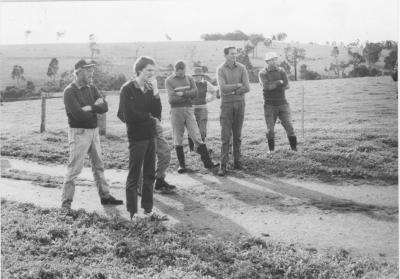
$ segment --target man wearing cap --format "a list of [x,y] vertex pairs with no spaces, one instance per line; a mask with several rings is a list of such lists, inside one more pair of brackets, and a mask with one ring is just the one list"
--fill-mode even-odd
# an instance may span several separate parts
[[197,95],[197,88],[193,78],[190,76],[186,75],[186,66],[183,61],[179,61],[174,65],[175,72],[165,80],[165,84],[168,94],[169,102],[171,106],[171,121],[173,132],[173,139],[177,156],[179,163],[178,173],[182,173],[186,172],[186,167],[184,154],[182,145],[185,128],[187,129],[189,135],[193,141],[196,150],[200,155],[205,168],[211,169],[219,165],[213,163],[210,157],[206,146],[202,139],[195,119],[192,101]]
[[245,96],[244,94],[250,91],[248,74],[245,66],[237,62],[236,61],[237,52],[236,47],[232,46],[224,47],[225,62],[217,68],[217,79],[221,97],[221,112],[220,116],[221,134],[221,139],[222,143],[221,150],[221,164],[218,173],[219,176],[226,176],[226,169],[229,158],[229,150],[230,140],[232,135],[233,146],[234,168],[237,169],[242,169],[241,156],[241,133],[244,120],[245,104]]
[[297,150],[297,140],[292,123],[290,107],[285,97],[285,89],[289,88],[286,72],[282,68],[278,67],[278,55],[274,52],[267,52],[265,60],[268,66],[259,73],[259,81],[263,89],[264,103],[264,112],[267,129],[267,138],[269,150],[269,154],[274,151],[275,141],[274,127],[278,116],[287,134],[291,149],[295,151]]
[[[207,103],[212,101],[215,97],[219,99],[219,92],[217,88],[212,85],[209,81],[205,80],[205,75],[203,69],[199,67],[194,69],[194,74],[192,75],[194,79],[198,92],[197,97],[193,98],[192,102],[194,110],[194,114],[197,122],[202,140],[205,141],[207,134],[208,111],[207,107]],[[194,144],[189,135],[188,138],[190,152],[194,152]],[[207,97],[207,93],[210,93],[211,95]]]
[[75,64],[75,80],[64,89],[64,102],[69,125],[68,135],[69,147],[70,151],[69,156],[69,161],[63,187],[62,196],[62,207],[70,210],[75,190],[75,180],[82,170],[86,153],[88,153],[91,161],[93,175],[100,195],[101,204],[106,205],[119,205],[123,204],[122,200],[117,200],[110,194],[109,187],[104,175],[104,165],[101,154],[100,138],[97,123],[97,113],[101,114],[108,111],[108,107],[107,103],[96,87],[91,83],[93,75],[93,68],[96,64],[90,64],[82,59]]

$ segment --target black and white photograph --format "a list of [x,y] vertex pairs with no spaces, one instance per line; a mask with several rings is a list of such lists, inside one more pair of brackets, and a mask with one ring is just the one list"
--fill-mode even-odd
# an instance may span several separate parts
[[262,279],[399,278],[398,73],[399,5],[398,0],[132,0],[52,0],[0,0],[0,118],[1,278],[8,279],[196,279]]

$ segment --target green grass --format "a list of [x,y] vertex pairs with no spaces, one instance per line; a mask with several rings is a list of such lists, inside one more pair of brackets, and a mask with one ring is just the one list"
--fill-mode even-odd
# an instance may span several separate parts
[[328,253],[322,253],[316,250],[270,242],[255,238],[242,237],[234,241],[219,239],[206,235],[201,235],[188,231],[169,230],[160,223],[141,220],[134,222],[103,217],[95,213],[88,213],[83,210],[64,211],[60,209],[46,209],[27,204],[22,204],[1,199],[1,226],[2,278],[141,278],[357,278],[398,278],[398,266],[362,257],[351,257],[346,250],[333,250]]
[[[251,85],[251,92],[247,95],[245,120],[243,129],[242,150],[245,172],[262,176],[273,176],[317,180],[335,183],[350,182],[354,184],[366,183],[380,185],[390,185],[397,184],[398,176],[397,100],[395,96],[396,85],[389,77],[296,82],[291,83],[291,88],[286,95],[292,109],[293,124],[299,140],[299,152],[290,152],[285,132],[280,124],[276,124],[276,153],[271,156],[267,155],[266,132],[263,110],[262,96],[258,85]],[[48,99],[47,133],[37,133],[40,119],[40,101],[8,103],[3,105],[1,122],[2,132],[2,144],[1,155],[22,158],[40,162],[66,164],[68,157],[68,150],[66,128],[66,117],[61,99]],[[107,96],[110,110],[107,116],[108,135],[102,138],[103,156],[107,168],[127,169],[128,159],[128,148],[124,124],[117,119],[118,96]],[[218,161],[220,149],[219,100],[209,104],[209,119],[207,144],[213,151],[213,160]],[[162,94],[163,110],[163,122],[166,138],[172,145],[172,136],[169,118],[169,106],[166,96]],[[204,171],[198,156],[187,156],[187,165],[192,168]],[[304,87],[305,94],[305,117],[304,130],[305,138],[302,137],[302,103],[301,93]],[[170,171],[177,169],[177,159],[173,150]]]

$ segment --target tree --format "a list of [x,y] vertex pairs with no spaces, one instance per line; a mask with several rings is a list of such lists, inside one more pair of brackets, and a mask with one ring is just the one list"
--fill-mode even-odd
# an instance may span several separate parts
[[398,59],[398,52],[397,45],[395,48],[391,50],[389,54],[384,60],[385,64],[384,68],[389,70],[393,70],[395,66]]
[[282,61],[279,65],[279,67],[283,68],[285,71],[287,75],[289,75],[291,71],[291,67],[290,66],[286,61]]
[[378,61],[383,48],[382,44],[380,43],[366,43],[366,44],[363,50],[363,55],[365,59],[368,63],[369,64],[369,68],[371,68],[373,64],[374,64]]
[[349,64],[352,64],[353,66],[353,70],[354,70],[359,67],[360,64],[365,62],[365,58],[360,54],[357,52],[353,52],[351,48],[348,49],[348,54],[350,55],[351,59],[350,58]]
[[293,65],[295,74],[295,80],[297,80],[297,65],[300,60],[304,60],[306,52],[305,49],[295,47],[291,47],[289,44],[284,50],[286,59],[287,60],[289,64]]
[[258,44],[261,42],[265,41],[265,39],[263,35],[261,34],[250,34],[249,39],[253,46],[254,46],[253,53],[253,57],[258,57],[257,48]]
[[273,44],[272,39],[268,38],[266,38],[263,42],[266,47],[269,48],[272,44],[272,42]]
[[339,53],[339,48],[336,46],[334,46],[331,52],[331,56],[334,57],[334,64],[330,64],[332,69],[332,65],[334,65],[334,71],[339,78],[339,67],[338,58],[340,51]]
[[279,33],[276,35],[277,40],[279,41],[283,41],[287,38],[287,34],[283,32]]
[[25,80],[24,75],[24,71],[23,67],[18,65],[14,65],[13,68],[11,75],[12,79],[14,79],[17,81],[17,85],[19,88],[19,81],[21,80]]
[[52,58],[49,64],[47,74],[48,77],[53,79],[53,82],[55,82],[55,80],[59,67],[59,63],[57,59],[58,58]]
[[99,46],[96,41],[97,41],[95,35],[96,34],[90,34],[89,37],[89,47],[91,54],[91,59],[95,59],[94,58],[96,54],[100,54],[100,51]]
[[65,31],[60,31],[56,32],[56,39],[57,41],[61,39],[61,38],[65,36]]

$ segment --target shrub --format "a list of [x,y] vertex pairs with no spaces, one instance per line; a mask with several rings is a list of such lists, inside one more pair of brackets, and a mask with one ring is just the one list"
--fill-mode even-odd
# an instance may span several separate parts
[[1,92],[1,97],[3,100],[10,99],[16,99],[24,97],[27,93],[28,92],[24,89],[19,88],[14,86],[7,86],[4,91]]
[[369,75],[369,71],[367,67],[365,65],[361,65],[357,67],[356,67],[351,71],[349,72],[349,76],[352,77],[365,77]]

